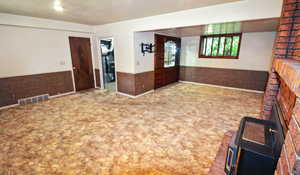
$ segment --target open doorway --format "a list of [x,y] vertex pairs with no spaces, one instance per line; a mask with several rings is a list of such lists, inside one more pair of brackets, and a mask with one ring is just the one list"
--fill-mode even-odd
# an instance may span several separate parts
[[110,91],[115,92],[116,90],[116,80],[115,67],[114,48],[113,39],[111,38],[107,39],[101,39],[100,41],[101,57],[103,76],[103,80],[104,88]]

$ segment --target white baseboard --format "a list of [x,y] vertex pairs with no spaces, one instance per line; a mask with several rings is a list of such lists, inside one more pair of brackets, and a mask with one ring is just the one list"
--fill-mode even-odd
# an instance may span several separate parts
[[[52,96],[49,96],[49,99],[56,98],[64,96],[69,95],[76,93],[77,92],[73,91],[71,92],[65,93]],[[15,104],[11,105],[0,107],[0,110],[11,108],[16,107],[21,105],[18,104]]]
[[72,92],[64,93],[56,95],[50,96],[49,97],[50,99],[64,96],[74,94],[77,92],[73,91]]
[[201,83],[186,81],[181,81],[181,80],[178,82],[185,83],[199,85],[206,86],[215,87],[227,89],[236,90],[248,92],[259,93],[264,93],[264,91],[251,90],[247,89],[238,88],[230,87],[215,85],[209,84]]
[[19,106],[19,104],[14,104],[12,105],[11,105],[0,107],[0,110],[6,109]]
[[146,92],[135,96],[120,92],[117,92],[117,94],[128,97],[133,98],[137,98],[150,93],[154,92],[154,90],[151,90]]

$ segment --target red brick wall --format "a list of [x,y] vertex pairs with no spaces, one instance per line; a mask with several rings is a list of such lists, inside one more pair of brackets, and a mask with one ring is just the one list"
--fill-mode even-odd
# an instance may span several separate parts
[[262,113],[262,119],[269,119],[271,106],[278,95],[278,91],[280,86],[280,79],[285,81],[290,90],[292,90],[296,95],[298,99],[292,111],[292,117],[289,123],[289,129],[282,150],[281,156],[278,163],[276,171],[276,175],[300,175],[300,97],[299,93],[300,85],[300,0],[284,0],[278,33],[275,41],[273,54],[274,56],[273,67],[271,71],[264,99],[264,103]]
[[285,142],[283,146],[281,156],[278,163],[276,173],[277,171],[277,175],[300,175],[300,123],[300,102],[298,102],[295,107],[294,109],[294,113],[289,125],[289,130],[286,136]]
[[[298,50],[294,50],[296,45],[300,50],[300,44],[296,43],[297,38],[300,27],[300,0],[285,0],[283,5],[282,14],[280,21],[280,25],[278,30],[276,42],[274,48],[274,56],[278,58],[289,58],[300,59],[300,54]],[[300,37],[298,40],[300,41]]]
[[[274,59],[278,58],[289,59],[300,59],[300,34],[299,36],[300,28],[300,0],[284,0],[283,4],[281,17],[277,35],[274,46],[273,53]],[[263,119],[269,119],[270,115],[270,109],[277,95],[279,86],[279,78],[275,72],[272,68],[265,93],[263,109],[262,110],[262,115],[261,115]]]
[[280,83],[279,76],[275,71],[276,70],[272,69],[269,76],[268,83],[266,89],[264,98],[263,102],[262,117],[262,118],[266,120],[270,119],[272,106],[274,103],[278,94],[279,90]]

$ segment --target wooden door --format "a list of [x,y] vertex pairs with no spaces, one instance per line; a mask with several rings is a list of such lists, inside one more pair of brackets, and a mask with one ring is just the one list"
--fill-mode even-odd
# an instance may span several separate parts
[[69,40],[71,52],[72,61],[74,78],[76,91],[86,90],[87,89],[94,88],[94,80],[92,64],[92,58],[90,40],[89,38],[69,37]]
[[[155,68],[155,88],[159,88],[166,85],[176,82],[179,80],[179,65],[180,55],[181,39],[179,38],[161,35],[156,34],[155,37],[155,44],[156,48],[155,53],[155,64],[154,62]],[[173,41],[176,45],[177,51],[175,57],[175,64],[174,66],[166,67],[165,64],[165,43],[169,41]]]

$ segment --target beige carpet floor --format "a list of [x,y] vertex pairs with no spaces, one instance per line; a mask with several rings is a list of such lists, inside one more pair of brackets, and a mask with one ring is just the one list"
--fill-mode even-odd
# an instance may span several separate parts
[[258,116],[263,95],[261,94],[196,85],[177,83],[136,99],[132,99],[102,90],[95,90],[53,99],[45,102],[8,109],[0,111],[0,175],[23,174],[48,174],[62,174],[79,175],[90,174],[115,175],[206,175],[215,157],[225,131],[237,129],[240,119],[244,116]]

